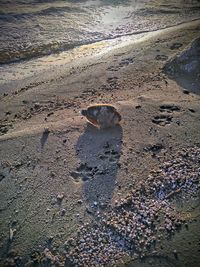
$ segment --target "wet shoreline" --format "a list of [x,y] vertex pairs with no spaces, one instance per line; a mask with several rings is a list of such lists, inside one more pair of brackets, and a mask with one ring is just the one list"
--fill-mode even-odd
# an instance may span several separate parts
[[[158,4],[153,1],[145,1],[141,3],[137,1],[120,1],[116,4],[111,1],[107,4],[97,0],[91,3],[87,1],[74,3],[67,2],[62,4],[58,2],[52,3],[49,8],[47,2],[44,7],[49,12],[39,11],[38,16],[34,17],[23,11],[23,4],[20,5],[19,14],[15,15],[13,12],[9,13],[9,7],[12,11],[13,7],[8,5],[7,9],[2,5],[4,11],[0,17],[2,22],[1,31],[0,64],[5,64],[22,60],[27,60],[51,54],[59,53],[78,46],[105,40],[138,33],[152,31],[193,20],[199,18],[199,3],[194,2],[188,5],[179,1],[173,4],[167,5],[161,1]],[[31,9],[31,0],[30,2],[27,9]],[[20,18],[20,9],[22,13]],[[64,8],[65,12],[61,10]]]

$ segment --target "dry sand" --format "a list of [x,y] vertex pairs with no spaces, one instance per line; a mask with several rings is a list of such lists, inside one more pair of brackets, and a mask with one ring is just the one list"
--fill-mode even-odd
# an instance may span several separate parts
[[[5,259],[11,249],[26,261],[34,250],[42,251],[45,247],[50,246],[52,253],[62,253],[64,243],[69,237],[74,236],[78,228],[84,223],[94,221],[94,216],[90,210],[94,202],[110,204],[127,194],[130,184],[136,184],[147,176],[151,168],[158,168],[160,162],[169,152],[171,156],[179,149],[199,143],[200,137],[200,94],[187,91],[165,75],[162,70],[166,62],[187,47],[193,39],[199,37],[200,27],[199,20],[194,22],[167,29],[160,32],[156,32],[135,42],[129,41],[106,50],[95,57],[93,51],[87,60],[82,57],[64,65],[64,69],[55,69],[47,75],[43,73],[38,77],[16,83],[6,87],[8,93],[1,97],[0,113],[1,121],[0,152],[1,163],[0,170],[0,188],[1,192],[0,211],[0,226],[1,230],[0,241],[1,258]],[[170,240],[163,241],[163,251],[157,250],[156,258],[153,259],[153,266],[160,266],[159,257],[168,258],[168,264],[163,259],[162,266],[198,266],[200,237],[198,229],[200,214],[199,206],[192,202],[183,208],[190,223],[189,231],[183,229]],[[89,104],[102,102],[114,104],[121,113],[123,119],[119,127],[102,131],[92,128],[79,113],[80,109],[85,107]],[[117,148],[117,156],[114,160],[101,155],[102,149],[106,142],[111,143],[113,147]],[[162,143],[162,148],[154,156],[151,150],[147,151],[143,148]],[[179,110],[162,110],[163,104],[174,104]],[[127,266],[151,266],[147,263],[136,260]],[[173,252],[174,248],[179,251],[179,259],[175,261]],[[94,171],[100,172],[100,178],[95,179]],[[10,233],[13,240],[9,240],[10,229],[15,231]],[[174,42],[180,45],[174,48]],[[167,120],[168,114],[172,120]],[[50,131],[44,132],[45,127]],[[108,172],[103,173],[106,167]]]

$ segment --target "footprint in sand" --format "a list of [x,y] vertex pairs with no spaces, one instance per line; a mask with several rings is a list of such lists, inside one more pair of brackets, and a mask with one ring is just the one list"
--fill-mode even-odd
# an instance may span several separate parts
[[93,167],[88,166],[87,163],[81,163],[79,167],[75,170],[77,171],[73,171],[70,173],[72,177],[77,182],[81,181],[79,180],[86,181],[94,177],[94,176],[99,170],[97,166]]
[[121,60],[121,62],[119,64],[120,67],[128,66],[129,64],[133,64],[134,60],[134,58],[128,58]]
[[152,120],[152,122],[161,126],[164,126],[171,123],[173,117],[169,115],[157,115],[159,116],[155,116]]
[[0,173],[0,181],[2,181],[6,176],[2,173]]
[[173,43],[170,47],[171,51],[172,50],[178,49],[183,46],[183,44],[179,43]]
[[[174,112],[178,112],[180,111],[180,107],[176,106],[178,105],[172,104],[162,104],[161,106],[160,104],[159,110],[161,113],[160,115],[154,116],[154,119],[153,117],[152,122],[159,125],[164,126],[171,123],[173,118],[174,117],[170,114]],[[163,114],[164,113],[166,114]]]
[[165,112],[172,113],[174,111],[180,111],[180,107],[177,106],[173,104],[164,104],[160,106],[160,112]]
[[[71,172],[70,174],[75,181],[77,182],[81,181],[79,180],[86,181],[92,179],[97,175],[102,175],[106,174],[108,170],[105,168],[101,168],[101,166],[96,166],[92,167],[90,166],[86,163],[81,163],[77,169],[76,167],[76,170]],[[99,156],[99,159],[105,162],[110,162],[117,163],[120,157],[120,153],[116,150],[109,144],[107,144],[103,147],[103,151],[100,152],[98,158]]]
[[168,56],[164,55],[157,55],[155,58],[155,59],[160,61],[164,61],[168,59]]

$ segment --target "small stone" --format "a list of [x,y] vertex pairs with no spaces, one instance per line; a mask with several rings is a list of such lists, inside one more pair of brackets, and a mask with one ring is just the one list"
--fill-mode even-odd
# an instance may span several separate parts
[[184,89],[183,92],[185,94],[189,94],[190,92],[188,90]]

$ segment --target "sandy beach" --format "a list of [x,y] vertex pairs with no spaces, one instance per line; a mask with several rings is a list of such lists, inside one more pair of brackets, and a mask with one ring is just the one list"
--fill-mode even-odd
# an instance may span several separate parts
[[[199,194],[199,171],[198,166],[200,158],[199,146],[200,140],[200,89],[198,79],[191,82],[177,80],[166,73],[164,67],[179,55],[190,48],[193,41],[200,37],[200,20],[196,20],[176,26],[141,34],[136,37],[128,36],[83,46],[72,51],[61,57],[57,54],[56,59],[49,56],[48,68],[37,58],[34,64],[41,64],[41,70],[33,76],[8,82],[1,87],[0,108],[0,216],[0,248],[1,266],[127,266],[131,267],[160,266],[199,266],[200,236],[199,227],[200,217]],[[75,249],[83,233],[88,233],[88,229],[103,229],[107,231],[107,226],[113,223],[109,221],[122,211],[115,212],[116,206],[128,205],[127,197],[141,189],[142,184],[151,189],[152,184],[149,175],[157,172],[156,179],[165,162],[175,160],[182,151],[187,151],[194,160],[194,169],[184,168],[188,179],[192,169],[196,180],[184,190],[178,187],[166,190],[167,204],[162,205],[163,198],[155,197],[157,213],[163,209],[163,214],[168,212],[172,222],[177,221],[180,225],[171,229],[173,234],[167,235],[150,232],[156,239],[155,243],[145,252],[130,253],[131,247],[123,243],[118,252],[117,241],[112,244],[115,257],[108,253],[108,260],[105,264],[101,263],[92,265],[76,262],[76,253],[82,253]],[[80,110],[93,103],[108,103],[114,105],[123,117],[119,126],[104,130],[98,130],[87,123],[84,117],[79,114]],[[120,242],[126,240],[120,235]],[[30,68],[27,63],[27,73]],[[143,210],[149,210],[146,205]],[[114,233],[118,233],[114,226]]]

